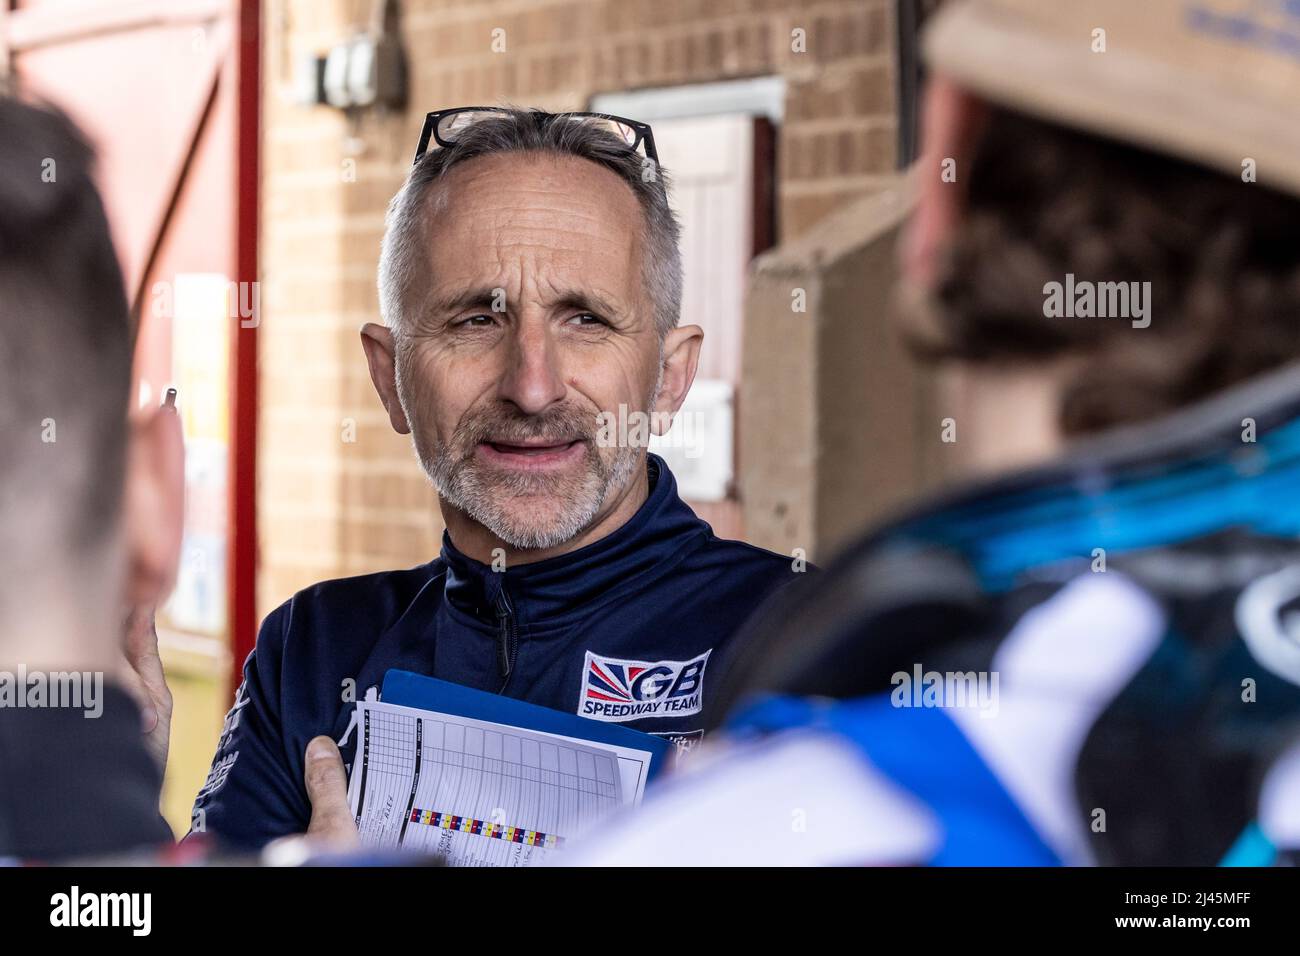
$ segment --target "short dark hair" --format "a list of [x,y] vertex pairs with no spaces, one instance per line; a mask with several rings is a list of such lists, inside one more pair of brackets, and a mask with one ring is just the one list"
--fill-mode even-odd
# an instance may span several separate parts
[[134,329],[105,213],[92,179],[93,150],[71,121],[55,108],[29,105],[0,93],[0,429],[6,445],[0,453],[0,530],[0,546],[10,557],[30,547],[32,530],[68,554],[98,544],[115,524],[121,508]]
[[[940,339],[921,344],[922,352],[973,362],[1035,361],[1073,354],[1084,357],[1079,370],[1065,385],[1059,422],[1069,435],[1156,416],[1300,357],[1300,199],[1202,166],[997,108],[991,114],[969,171],[966,207],[952,243],[939,266],[935,296]],[[1143,329],[1114,318],[1046,317],[1044,285],[1063,281],[1068,273],[1097,282],[1151,282],[1151,325]]]
[[661,337],[679,323],[683,287],[679,224],[668,202],[668,173],[606,129],[591,123],[564,120],[564,115],[510,107],[465,129],[452,146],[430,149],[411,170],[408,179],[389,205],[379,267],[379,292],[382,317],[389,327],[400,332],[412,289],[427,270],[417,256],[427,246],[421,238],[433,212],[428,202],[432,186],[458,164],[483,156],[511,153],[547,153],[589,160],[615,173],[632,190],[643,213],[643,283],[655,310],[655,324]]

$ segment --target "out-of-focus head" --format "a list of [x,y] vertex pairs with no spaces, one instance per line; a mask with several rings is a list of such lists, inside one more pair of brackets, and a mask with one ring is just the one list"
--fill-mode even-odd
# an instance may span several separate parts
[[0,94],[0,430],[5,444],[0,459],[0,622],[38,617],[42,600],[68,606],[83,602],[91,614],[116,611],[121,602],[155,601],[171,582],[179,549],[181,464],[180,431],[175,414],[143,416],[132,429],[127,417],[134,331],[104,211],[92,180],[93,151],[69,120],[53,109],[37,107]]
[[1067,435],[1150,418],[1300,356],[1300,124],[1293,99],[1300,83],[1300,3],[1211,0],[1105,0],[1081,5],[1008,0],[959,0],[938,14],[927,35],[927,58],[936,75],[927,88],[916,210],[903,244],[905,332],[922,353],[995,369],[1052,369],[1059,387],[1058,424]]
[[417,454],[443,500],[518,550],[551,549],[569,541],[610,511],[626,492],[645,455],[644,441],[599,441],[602,422],[641,414],[659,434],[682,403],[694,375],[701,334],[697,327],[678,327],[682,283],[677,221],[669,208],[663,171],[601,124],[535,111],[511,110],[488,115],[460,131],[453,144],[432,149],[421,158],[390,206],[378,274],[383,327],[368,325],[362,333],[373,379],[396,430],[411,433]]

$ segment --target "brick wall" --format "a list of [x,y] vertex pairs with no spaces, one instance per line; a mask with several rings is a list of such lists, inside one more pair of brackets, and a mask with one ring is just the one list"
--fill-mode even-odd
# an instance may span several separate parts
[[[830,211],[888,184],[895,166],[892,3],[880,0],[403,0],[402,31],[410,64],[410,107],[403,115],[367,115],[353,123],[334,110],[293,105],[285,94],[298,54],[322,51],[371,20],[370,0],[267,0],[265,32],[259,488],[259,608],[264,614],[299,588],[324,578],[421,563],[435,554],[442,529],[436,503],[405,438],[394,435],[371,388],[358,338],[360,324],[377,319],[375,273],[385,205],[407,171],[424,112],[441,106],[503,102],[553,109],[583,109],[593,93],[779,74],[787,81],[786,117],[779,134],[778,241],[797,237]],[[491,52],[493,30],[505,29],[506,53]],[[792,52],[792,30],[804,30],[806,52]]]

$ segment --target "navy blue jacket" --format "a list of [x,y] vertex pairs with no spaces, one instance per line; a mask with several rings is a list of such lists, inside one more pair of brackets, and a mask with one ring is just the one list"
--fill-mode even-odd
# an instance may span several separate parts
[[[311,808],[303,782],[304,747],[316,735],[344,736],[357,700],[394,667],[673,738],[683,750],[702,737],[704,700],[734,651],[731,638],[764,597],[799,577],[791,559],[740,542],[721,540],[678,496],[674,478],[661,459],[649,455],[649,498],[623,528],[570,554],[498,572],[461,554],[445,535],[440,557],[416,568],[325,582],[300,592],[267,616],[223,730],[211,771],[195,802],[194,826],[237,846],[256,846],[282,835],[304,832]],[[350,765],[356,736],[353,732],[342,751]]]

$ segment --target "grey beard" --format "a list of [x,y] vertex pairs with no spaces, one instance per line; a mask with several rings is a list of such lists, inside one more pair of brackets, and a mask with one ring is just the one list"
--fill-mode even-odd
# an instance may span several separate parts
[[[454,434],[450,444],[435,440],[432,449],[422,449],[416,437],[420,432],[411,413],[414,404],[406,399],[399,361],[398,389],[403,409],[412,425],[411,434],[417,458],[441,498],[493,533],[498,538],[517,550],[543,550],[556,547],[573,539],[590,525],[612,492],[623,487],[631,477],[639,461],[640,447],[617,445],[611,463],[601,458],[595,439],[596,422],[594,413],[583,433],[586,438],[586,472],[576,483],[557,475],[487,474],[474,457],[474,447],[481,438],[481,423],[468,423]],[[553,504],[554,517],[545,523],[514,514],[505,505],[511,498],[541,495]],[[663,384],[662,341],[656,381],[645,405],[652,409]],[[456,458],[453,448],[469,449],[465,458]]]
[[[590,525],[611,493],[625,485],[638,463],[638,447],[617,447],[611,464],[606,465],[591,442],[586,445],[587,472],[576,482],[561,476],[506,474],[487,475],[474,459],[456,461],[445,446],[436,447],[429,456],[417,451],[422,466],[440,496],[510,546],[520,550],[543,550],[553,548],[570,541]],[[509,507],[510,499],[537,495],[550,502],[553,514],[533,519]]]

